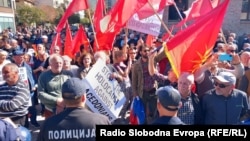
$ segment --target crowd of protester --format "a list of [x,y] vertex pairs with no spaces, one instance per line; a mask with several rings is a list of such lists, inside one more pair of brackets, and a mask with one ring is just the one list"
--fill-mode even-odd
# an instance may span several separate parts
[[[10,27],[0,34],[0,66],[1,70],[0,83],[0,118],[10,117],[15,123],[22,125],[28,129],[30,125],[40,128],[37,118],[37,113],[45,117],[45,120],[64,111],[66,106],[72,106],[72,101],[63,98],[70,99],[66,94],[71,92],[82,98],[82,95],[72,90],[62,90],[64,83],[73,78],[77,78],[80,80],[71,80],[78,82],[86,77],[89,71],[98,59],[102,59],[110,69],[112,79],[116,79],[119,83],[126,97],[126,101],[119,115],[119,119],[112,124],[129,124],[129,113],[131,103],[134,97],[139,97],[143,101],[146,117],[145,124],[185,124],[189,125],[198,124],[224,124],[231,125],[240,124],[249,117],[250,77],[250,34],[237,35],[233,31],[227,34],[219,33],[211,55],[193,74],[186,72],[181,73],[178,79],[173,71],[162,47],[159,51],[152,53],[151,51],[158,47],[162,46],[163,41],[160,36],[155,39],[150,46],[146,44],[147,35],[136,31],[128,30],[128,33],[124,31],[117,35],[112,50],[92,52],[91,49],[94,42],[94,36],[90,29],[86,28],[87,37],[89,38],[90,46],[81,45],[80,50],[73,59],[63,53],[63,47],[55,46],[52,54],[50,54],[50,50],[55,31],[51,29],[40,26],[36,28],[17,27],[15,34]],[[18,69],[25,68],[27,79],[23,84],[18,78]],[[223,53],[229,55],[230,60],[221,60],[220,57]],[[64,44],[65,34],[63,31],[60,38],[62,45]],[[80,122],[81,116],[71,118]],[[46,122],[47,126],[53,123],[56,119]],[[37,105],[41,106],[42,111],[37,111]],[[84,124],[88,118],[93,123],[90,117],[84,119]],[[9,83],[13,88],[6,88]],[[102,119],[104,124],[111,124]],[[78,31],[72,30],[73,35]],[[6,93],[10,89],[12,92]]]

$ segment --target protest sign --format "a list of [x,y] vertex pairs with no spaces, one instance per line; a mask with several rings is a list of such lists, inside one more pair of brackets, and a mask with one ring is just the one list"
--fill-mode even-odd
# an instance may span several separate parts
[[[135,14],[128,20],[127,25],[127,26],[129,29],[144,33],[149,34],[154,36],[158,36],[160,33],[161,26],[161,22],[156,15],[153,15],[147,18],[140,20],[139,19],[138,14]],[[163,9],[162,11],[158,13],[159,16],[162,20],[163,13]]]
[[27,85],[28,84],[28,80],[27,71],[25,67],[19,67],[19,74],[20,80],[24,81]]
[[87,101],[86,103],[93,112],[100,113],[106,115],[111,120],[109,121],[113,121],[118,118],[120,112],[126,100],[124,93],[123,93],[119,84],[115,79],[111,80],[109,79],[112,72],[110,70],[103,61],[99,59],[93,66],[86,76],[85,79],[88,85],[86,92]]

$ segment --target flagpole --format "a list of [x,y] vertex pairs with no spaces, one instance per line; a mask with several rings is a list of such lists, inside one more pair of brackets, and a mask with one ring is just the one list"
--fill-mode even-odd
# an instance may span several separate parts
[[222,35],[222,38],[225,43],[226,45],[227,43],[227,42],[224,34],[222,28],[220,28],[220,31]]
[[174,6],[178,14],[181,19],[182,21],[183,19],[183,18],[175,2],[174,1]]
[[58,33],[56,33],[56,36],[55,39],[56,37],[55,42],[54,46],[58,45],[57,44],[58,37]]
[[[106,5],[104,1],[103,0],[104,4],[103,2],[104,7],[103,5],[104,9],[103,7],[104,11],[104,15],[108,14],[107,13]],[[102,10],[102,12],[103,12],[103,11]]]
[[94,41],[96,44],[97,49],[99,49],[99,45],[96,37],[96,33],[94,27],[91,16],[90,11],[88,8],[87,10],[89,18],[92,28],[92,30],[94,34]]
[[93,48],[90,43],[89,41],[89,43],[90,53],[93,54],[94,54],[94,52]]
[[174,36],[172,34],[166,25],[159,16],[157,12],[154,8],[150,1],[148,0],[148,2],[150,6],[153,10],[157,17],[161,22],[163,26],[166,30],[170,36]]
[[[183,18],[175,2],[173,3],[175,4],[173,4],[178,14],[182,21],[183,19]],[[186,23],[184,23],[185,27],[187,27]]]

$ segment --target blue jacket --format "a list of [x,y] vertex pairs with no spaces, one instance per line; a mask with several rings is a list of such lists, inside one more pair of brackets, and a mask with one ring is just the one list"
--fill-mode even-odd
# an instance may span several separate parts
[[231,125],[240,124],[240,118],[247,114],[248,110],[248,101],[246,93],[237,89],[233,90],[230,96],[226,97],[221,95],[216,94],[215,89],[212,89],[205,94],[202,99],[202,106],[205,122],[205,124],[218,124]]
[[36,87],[35,86],[35,83],[34,74],[32,70],[31,66],[26,63],[23,63],[23,67],[27,68],[26,69],[27,76],[28,78],[30,91],[32,92],[32,88]]

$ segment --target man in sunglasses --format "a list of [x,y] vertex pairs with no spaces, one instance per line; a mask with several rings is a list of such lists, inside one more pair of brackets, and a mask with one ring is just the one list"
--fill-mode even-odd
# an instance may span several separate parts
[[206,92],[202,99],[202,106],[204,117],[204,123],[207,124],[216,124],[231,125],[240,124],[241,118],[242,118],[247,114],[248,110],[248,102],[246,93],[237,89],[235,89],[236,79],[235,75],[229,72],[220,72],[219,74],[213,77],[212,77],[214,84],[215,88],[210,90]]

